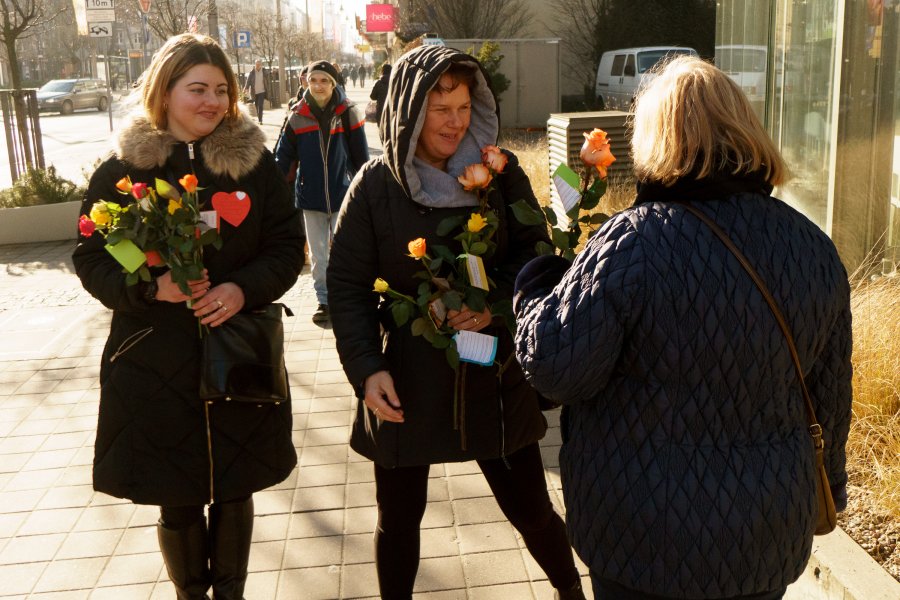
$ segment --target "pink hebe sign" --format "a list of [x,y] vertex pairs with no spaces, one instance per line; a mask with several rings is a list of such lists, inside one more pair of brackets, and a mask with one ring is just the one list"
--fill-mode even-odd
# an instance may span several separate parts
[[366,30],[371,33],[380,32],[390,32],[394,30],[394,6],[390,4],[370,4],[366,6]]

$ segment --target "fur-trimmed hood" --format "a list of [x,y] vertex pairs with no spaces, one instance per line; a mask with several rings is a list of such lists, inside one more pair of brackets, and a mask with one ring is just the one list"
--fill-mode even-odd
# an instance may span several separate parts
[[[228,177],[236,181],[251,172],[258,164],[265,150],[265,136],[261,129],[241,111],[235,121],[225,120],[210,134],[198,142],[202,145],[202,159],[205,166],[215,175]],[[156,129],[145,115],[138,115],[122,128],[118,134],[115,152],[120,159],[139,169],[147,170],[162,167],[179,141],[167,131]]]

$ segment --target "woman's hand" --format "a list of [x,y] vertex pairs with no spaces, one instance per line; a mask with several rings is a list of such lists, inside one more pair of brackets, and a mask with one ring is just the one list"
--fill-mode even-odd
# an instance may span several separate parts
[[457,330],[479,331],[490,325],[493,316],[487,305],[482,312],[477,312],[470,309],[464,303],[460,311],[448,310],[448,325]]
[[226,282],[212,288],[198,300],[194,302],[193,307],[195,316],[201,319],[200,323],[214,327],[219,326],[243,308],[245,300],[242,289],[236,284],[231,282]]
[[375,417],[381,420],[397,423],[404,422],[403,412],[394,388],[393,380],[389,372],[385,370],[374,373],[366,378],[364,385],[365,394],[364,399],[365,404]]
[[211,286],[206,269],[204,270],[202,279],[188,281],[187,284],[191,291],[191,295],[184,294],[179,285],[172,280],[171,271],[167,271],[156,279],[158,290],[156,296],[157,301],[176,303],[184,302],[188,300],[195,300],[204,296]]

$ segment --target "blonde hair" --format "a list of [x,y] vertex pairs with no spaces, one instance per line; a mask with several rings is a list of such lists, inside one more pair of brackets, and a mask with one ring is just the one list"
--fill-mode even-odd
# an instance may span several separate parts
[[667,62],[656,69],[657,75],[638,96],[633,121],[632,151],[635,173],[638,179],[657,181],[669,186],[677,179],[690,174],[698,179],[720,172],[735,174],[763,172],[768,183],[778,186],[789,177],[788,169],[780,153],[758,119],[741,88],[721,70],[697,57],[681,56]]
[[207,64],[219,68],[225,77],[228,88],[229,105],[224,118],[232,121],[238,118],[238,84],[230,64],[224,52],[215,40],[207,36],[185,33],[168,39],[164,45],[155,53],[147,70],[142,74],[136,91],[140,96],[145,111],[154,128],[165,130],[168,124],[165,95],[186,72],[195,66]]

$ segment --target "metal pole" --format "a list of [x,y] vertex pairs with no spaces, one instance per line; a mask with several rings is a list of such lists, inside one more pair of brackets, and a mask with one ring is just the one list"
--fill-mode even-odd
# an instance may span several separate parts
[[105,60],[106,64],[106,78],[107,86],[106,90],[108,99],[107,108],[109,123],[109,129],[111,133],[113,130],[112,105],[111,82],[111,71],[110,54],[112,46],[112,37],[110,37],[107,44]]
[[146,46],[147,38],[147,14],[143,12],[141,14],[141,33],[142,51],[141,68],[142,74],[146,70],[147,52]]

